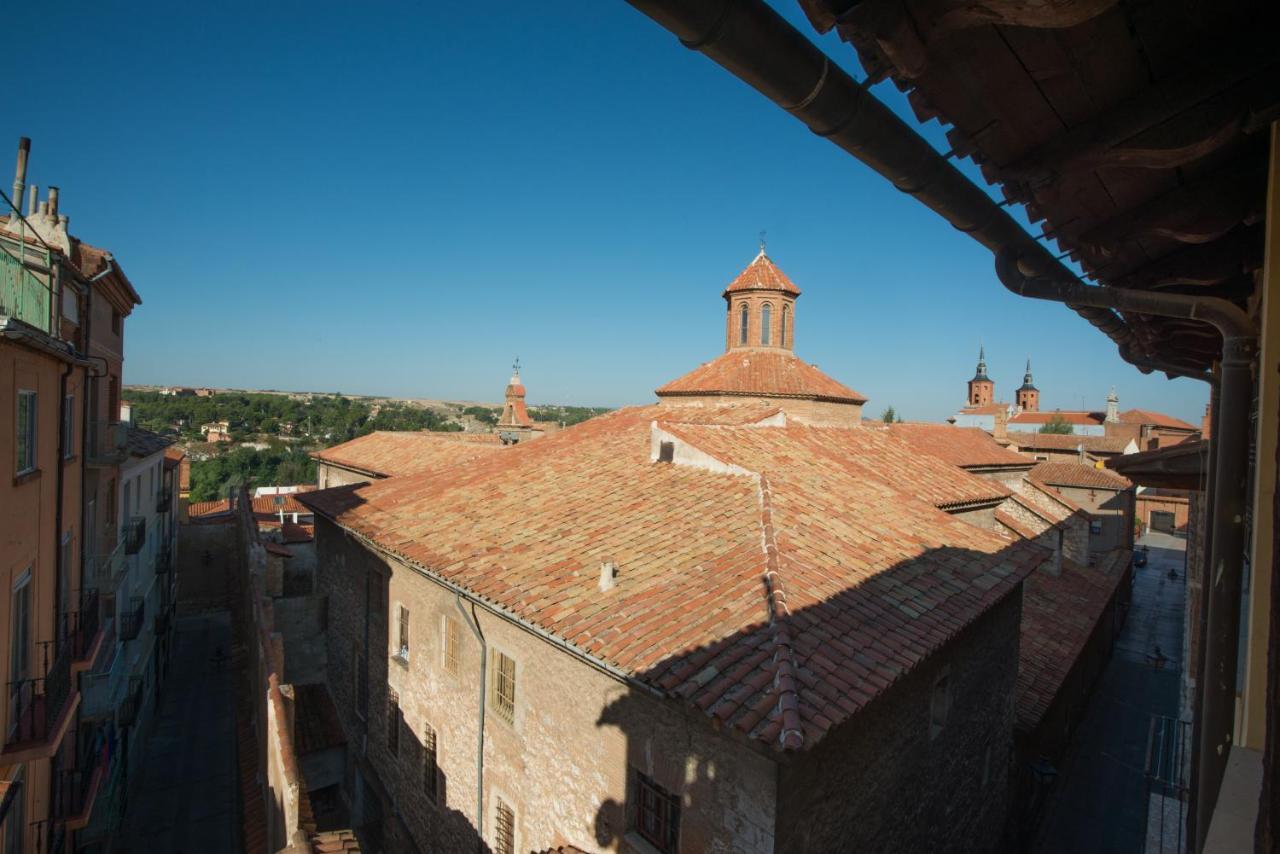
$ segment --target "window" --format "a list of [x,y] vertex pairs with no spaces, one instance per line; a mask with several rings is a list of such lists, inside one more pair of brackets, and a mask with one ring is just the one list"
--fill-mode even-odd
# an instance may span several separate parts
[[424,725],[423,738],[424,791],[430,803],[438,804],[438,774],[436,733],[430,725]]
[[1090,519],[1090,534],[1102,534],[1102,522],[1098,519]]
[[456,674],[459,669],[459,628],[456,620],[446,615],[443,622],[442,657],[442,664],[448,672]]
[[930,739],[936,738],[947,722],[951,700],[949,688],[949,672],[945,671],[937,679],[934,684],[930,700]]
[[403,606],[399,606],[399,635],[398,656],[406,661],[409,657],[409,610]]
[[495,843],[494,848],[495,854],[514,854],[515,848],[515,818],[513,810],[503,799],[497,797],[495,813]]
[[64,459],[70,459],[75,455],[74,442],[74,416],[75,408],[73,395],[66,395],[63,400],[62,425],[62,435],[63,455]]
[[31,635],[30,616],[30,583],[32,570],[28,567],[13,584],[11,602],[11,626],[9,675],[8,679],[10,688],[9,699],[8,719],[11,730],[18,722],[23,692],[27,687],[23,682],[30,676],[30,639]]
[[766,346],[770,345],[771,335],[771,328],[772,306],[766,302],[762,308],[762,316],[760,336],[762,346]]
[[680,806],[679,798],[654,782],[651,778],[633,769],[629,801],[631,810],[631,829],[651,845],[664,854],[674,854],[678,849]]
[[16,442],[16,474],[20,475],[35,470],[37,463],[36,453],[37,423],[37,392],[29,390],[19,390],[17,400],[17,420],[15,436]]
[[24,777],[24,766],[19,765],[11,786],[17,790],[7,812],[7,817],[4,823],[4,851],[8,853],[19,854],[24,851],[24,833],[26,828],[25,813],[25,797],[24,792],[26,788]]
[[117,336],[121,336],[122,321],[122,317],[119,311],[113,308],[111,319],[111,329],[113,334]]
[[359,646],[353,643],[352,647],[353,677],[353,688],[356,699],[356,714],[362,720],[367,720],[368,698],[368,684],[366,660],[361,653]]
[[745,346],[748,342],[748,327],[749,313],[748,304],[744,302],[740,305],[739,338],[739,343]]
[[789,305],[783,304],[781,312],[780,339],[780,346],[786,347],[787,345],[789,310]]
[[491,685],[490,704],[496,714],[509,723],[513,723],[516,697],[516,663],[512,658],[494,649],[493,662],[493,673]]
[[398,755],[400,722],[400,711],[398,693],[392,689],[388,689],[387,712],[387,724],[388,750],[393,756]]

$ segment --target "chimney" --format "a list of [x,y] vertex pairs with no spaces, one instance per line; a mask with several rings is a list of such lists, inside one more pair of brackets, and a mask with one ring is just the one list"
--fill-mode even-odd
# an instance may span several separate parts
[[58,214],[59,188],[51,185],[48,189],[48,212],[50,216],[56,220]]
[[28,160],[30,149],[30,139],[22,136],[19,141],[12,199],[15,217],[20,214],[20,207],[25,186]]
[[1002,405],[994,415],[994,422],[993,437],[998,441],[1003,441],[1007,440],[1007,429],[1008,413]]
[[1210,404],[1206,404],[1204,414],[1201,423],[1201,438],[1206,439],[1211,438],[1211,413]]
[[615,586],[618,573],[618,569],[616,563],[611,560],[607,560],[601,563],[599,583],[599,588],[602,592],[606,592],[610,590]]
[[27,217],[34,217],[37,211],[38,205],[38,186],[33,184],[28,187]]

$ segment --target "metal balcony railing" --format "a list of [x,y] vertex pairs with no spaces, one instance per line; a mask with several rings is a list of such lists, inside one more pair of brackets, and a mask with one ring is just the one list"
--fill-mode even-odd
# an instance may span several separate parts
[[156,513],[166,513],[170,511],[172,503],[172,491],[168,488],[162,488],[157,492],[156,501]]
[[8,733],[5,744],[6,751],[18,745],[28,745],[49,742],[56,733],[58,724],[71,696],[71,650],[68,644],[57,645],[53,642],[39,643],[43,676],[9,682],[7,687],[10,716]]
[[101,466],[117,465],[124,460],[127,452],[128,424],[118,422],[101,420],[91,420],[85,444],[87,461],[90,465]]
[[84,592],[79,610],[61,614],[59,620],[59,641],[70,646],[73,661],[84,661],[92,651],[101,626],[98,589],[91,589]]
[[123,541],[118,541],[112,551],[106,554],[93,556],[90,571],[88,575],[90,582],[96,587],[108,586],[125,570],[125,554]]
[[117,711],[117,724],[122,727],[131,727],[136,721],[143,702],[143,681],[141,676],[132,676],[129,681],[129,688]]
[[53,802],[55,821],[62,823],[84,818],[91,805],[91,796],[94,790],[95,779],[100,781],[105,769],[100,763],[85,769],[72,769],[59,771],[54,783]]
[[0,315],[15,318],[49,335],[54,335],[51,289],[47,282],[40,279],[20,260],[19,253],[25,254],[27,261],[49,268],[49,254],[43,251],[34,252],[31,248],[6,241],[0,248]]
[[126,522],[122,532],[122,539],[125,545],[125,554],[130,555],[136,554],[142,549],[146,539],[146,517],[132,517]]
[[145,598],[136,596],[131,598],[131,604],[127,611],[121,612],[118,617],[118,636],[123,641],[130,641],[136,639],[140,632],[145,618]]

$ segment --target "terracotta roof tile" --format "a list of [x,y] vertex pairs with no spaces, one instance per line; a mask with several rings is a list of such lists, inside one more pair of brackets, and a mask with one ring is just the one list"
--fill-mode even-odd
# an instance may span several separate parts
[[1097,412],[1053,410],[1053,411],[1021,412],[1009,418],[1009,425],[1026,424],[1046,424],[1058,417],[1067,424],[1087,426],[1099,426],[1104,423],[1105,417],[1103,413]]
[[226,499],[219,499],[211,501],[195,502],[190,503],[187,514],[191,517],[198,517],[229,513],[231,510],[230,500]]
[[127,449],[130,455],[139,458],[144,458],[163,451],[173,444],[173,440],[146,429],[134,426],[129,426],[127,434]]
[[725,289],[725,294],[749,290],[766,290],[781,291],[797,296],[801,293],[799,289],[762,250],[756,257]]
[[1046,461],[1036,465],[1030,472],[1030,479],[1053,486],[1063,486],[1096,489],[1125,490],[1133,485],[1128,479],[1107,469],[1079,463]]
[[[282,541],[286,544],[292,544],[310,542],[314,540],[314,525],[308,524],[296,524],[287,520],[281,527]],[[307,511],[310,516],[310,508]]]
[[761,348],[731,350],[657,389],[656,394],[660,397],[688,395],[730,395],[809,399],[861,404],[867,402],[865,397],[785,350]]
[[1120,412],[1118,416],[1121,422],[1132,424],[1146,424],[1161,427],[1194,431],[1200,430],[1196,426],[1177,418],[1153,411],[1136,408]]
[[982,405],[966,406],[960,410],[962,414],[985,415],[993,415],[1007,412],[1010,408],[1008,404],[1002,403],[995,403]]
[[[699,708],[729,728],[784,749],[816,742],[1015,588],[1023,576],[1047,557],[1045,550],[980,529],[939,510],[937,505],[1000,499],[1002,488],[914,450],[881,429],[657,424],[668,408],[652,406],[617,411],[451,469],[314,492],[298,499],[417,566],[462,587],[516,618],[560,637],[607,666]],[[705,467],[651,462],[653,430],[663,431],[712,462]],[[620,571],[613,590],[598,590],[599,565],[613,560]]]
[[452,434],[448,433],[375,431],[369,434],[311,454],[314,459],[380,477],[389,477],[419,473],[502,450],[501,444],[484,443],[466,438],[467,434]]
[[1087,453],[1122,453],[1131,440],[1124,437],[1098,436],[1090,436],[1070,434],[1050,434],[1026,431],[1008,431],[1007,438],[1010,443],[1020,448],[1055,450],[1074,450],[1082,446]]
[[1034,463],[1032,459],[1002,447],[987,433],[979,428],[953,426],[945,424],[907,423],[894,423],[886,427],[891,434],[904,441],[919,452],[930,454],[954,465],[964,467],[1019,466],[1031,467]]
[[1024,584],[1018,675],[1016,685],[1015,714],[1017,728],[1026,731],[1034,730],[1055,699],[1124,576],[1131,552],[1121,549],[1109,553],[1096,568],[1080,565],[1064,559],[1058,576],[1043,570],[1031,574]]

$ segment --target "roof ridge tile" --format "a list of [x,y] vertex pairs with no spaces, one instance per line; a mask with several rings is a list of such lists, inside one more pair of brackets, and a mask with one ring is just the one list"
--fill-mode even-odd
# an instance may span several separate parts
[[797,750],[803,747],[804,739],[800,717],[798,692],[792,639],[789,627],[790,614],[784,581],[781,572],[780,554],[772,522],[772,495],[767,473],[761,472],[758,476],[762,546],[766,560],[764,580],[774,650],[772,656],[774,671],[773,689],[778,696],[776,711],[781,719],[778,747],[783,750]]

